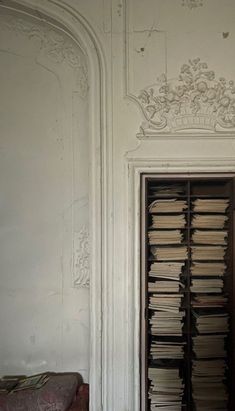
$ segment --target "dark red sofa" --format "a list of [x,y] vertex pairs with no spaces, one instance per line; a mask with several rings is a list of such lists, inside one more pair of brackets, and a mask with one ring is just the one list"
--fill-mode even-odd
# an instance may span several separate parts
[[82,377],[77,373],[62,373],[60,374],[51,374],[49,379],[44,386],[39,389],[34,389],[36,390],[29,389],[7,394],[0,394],[0,411],[89,411],[89,389],[88,384],[83,384]]

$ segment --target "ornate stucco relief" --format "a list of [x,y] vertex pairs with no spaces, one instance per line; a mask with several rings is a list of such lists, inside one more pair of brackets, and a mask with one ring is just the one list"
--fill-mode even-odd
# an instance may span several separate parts
[[41,49],[43,49],[46,55],[55,63],[59,64],[64,63],[69,65],[74,70],[76,79],[76,83],[81,96],[86,97],[88,90],[88,72],[85,57],[79,48],[71,38],[58,30],[56,30],[48,25],[40,22],[28,20],[14,15],[10,15],[0,14],[0,27],[13,31],[17,34],[25,35],[30,39],[36,38],[40,40],[41,44]]
[[198,7],[203,6],[203,0],[182,0],[182,6],[185,6],[192,10],[193,9],[197,8]]
[[74,258],[74,265],[73,269],[74,277],[73,286],[77,288],[78,287],[89,287],[90,277],[90,255],[89,232],[87,226],[83,226],[79,232],[74,234],[74,251],[75,249]]
[[182,65],[178,78],[168,80],[164,74],[158,80],[158,84],[144,89],[138,97],[145,119],[141,126],[141,130],[144,135],[147,130],[158,132],[162,131],[167,132],[175,132],[185,130],[202,130],[210,132],[222,131],[235,128],[235,86],[233,80],[227,81],[224,77],[217,78],[214,71],[210,70],[205,62],[201,62],[200,58],[196,58]]

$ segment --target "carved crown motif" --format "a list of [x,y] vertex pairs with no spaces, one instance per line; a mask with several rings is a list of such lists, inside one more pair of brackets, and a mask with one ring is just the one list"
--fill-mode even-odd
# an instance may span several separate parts
[[140,102],[146,121],[142,125],[142,132],[146,129],[159,130],[176,131],[193,129],[206,130],[214,132],[218,129],[230,129],[235,127],[235,86],[232,80],[228,81],[223,77],[216,79],[214,71],[208,70],[208,66],[205,62],[201,62],[200,58],[196,58],[182,65],[178,79],[168,80],[164,74],[158,79],[158,85],[142,90],[138,98]]

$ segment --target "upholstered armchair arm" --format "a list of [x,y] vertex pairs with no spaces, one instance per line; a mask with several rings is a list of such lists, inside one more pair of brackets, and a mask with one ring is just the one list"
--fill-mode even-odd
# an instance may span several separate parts
[[87,384],[82,384],[78,389],[77,395],[76,399],[73,404],[69,409],[69,411],[88,411],[89,409],[89,385]]

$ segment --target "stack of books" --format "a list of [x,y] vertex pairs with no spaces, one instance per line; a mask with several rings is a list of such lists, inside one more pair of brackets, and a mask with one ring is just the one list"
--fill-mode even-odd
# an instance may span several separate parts
[[[148,376],[147,390],[149,402],[146,406],[148,410],[179,411],[190,408],[195,411],[226,411],[228,407],[228,396],[227,392],[228,378],[227,368],[228,364],[229,320],[228,308],[230,283],[228,279],[231,267],[229,257],[232,252],[230,242],[230,214],[228,210],[230,203],[230,184],[226,179],[221,182],[212,178],[207,181],[198,177],[190,179],[179,177],[171,183],[170,177],[165,180],[161,178],[149,179],[146,185],[147,200],[144,205],[148,213],[144,222],[148,241],[143,256],[144,266],[148,268],[148,284],[144,283],[143,302],[147,314],[143,316],[144,326],[144,342],[146,353],[143,364],[144,380],[147,362]],[[146,290],[148,295],[146,306]],[[144,269],[144,279],[147,274]],[[147,254],[148,260],[144,261]]]
[[226,265],[224,261],[222,262],[193,262],[191,265],[191,273],[192,277],[200,277],[204,278],[206,276],[211,277],[220,277],[224,276],[226,268]]
[[224,283],[223,284],[223,279],[219,278],[208,278],[210,279],[204,278],[200,279],[196,278],[198,279],[192,279],[191,286],[191,292],[194,293],[221,293]]
[[167,338],[161,339],[160,340],[160,336],[157,340],[153,340],[151,343],[150,352],[151,357],[153,360],[170,359],[183,359],[184,355],[184,345],[186,345],[182,342],[176,341],[171,340],[173,339],[165,339]]
[[199,294],[193,296],[191,304],[193,308],[216,308],[225,307],[225,304],[226,306],[228,300],[226,296],[222,295],[210,295],[204,294],[206,295]]
[[226,356],[225,343],[226,335],[222,334],[208,335],[200,335],[200,334],[193,337],[193,346],[194,352],[197,358],[201,359],[218,358],[225,358]]
[[162,228],[167,229],[178,228],[184,228],[186,224],[186,219],[184,214],[166,215],[161,214],[163,215],[158,214],[160,215],[152,215],[152,223],[151,228],[155,228],[157,229]]
[[228,397],[225,384],[226,376],[226,364],[225,359],[227,355],[225,344],[229,327],[229,317],[226,311],[227,297],[223,292],[224,288],[224,277],[227,268],[224,260],[227,249],[227,244],[228,232],[224,228],[229,218],[225,214],[229,204],[229,199],[196,199],[193,203],[193,210],[197,212],[192,219],[192,227],[195,228],[192,233],[191,239],[194,244],[191,248],[191,285],[190,289],[192,293],[191,305],[192,307],[192,316],[195,329],[195,334],[192,339],[194,358],[192,362],[192,389],[193,399],[196,411],[223,411],[227,410],[227,403]]
[[192,254],[192,258],[195,260],[224,260],[225,255],[226,251],[226,247],[222,246],[192,246],[191,249]]
[[211,359],[207,360],[196,360],[193,362],[192,373],[193,397],[196,410],[203,411],[226,411],[227,407],[228,395],[226,387],[224,383],[224,377],[226,369],[226,363],[224,359]]
[[173,184],[175,185],[169,184],[161,184],[161,185],[150,187],[150,191],[151,195],[168,196],[172,196],[185,194],[185,189],[183,185],[179,184]]
[[169,368],[156,368],[150,367],[148,371],[148,377],[150,381],[149,397],[150,401],[150,410],[173,411],[181,411],[182,404],[182,400],[184,389],[184,383],[182,378],[179,373],[179,369]]
[[152,277],[164,279],[169,279],[174,281],[178,281],[179,280],[182,273],[182,270],[184,266],[184,262],[153,262],[150,267],[149,276]]
[[158,312],[154,312],[152,316],[149,321],[150,325],[150,327],[151,335],[158,336],[182,336],[183,321],[184,319],[185,312],[184,311],[172,312],[168,312],[160,311]]
[[149,306],[150,310],[163,311],[171,313],[177,313],[182,310],[181,309],[181,305],[183,296],[182,294],[152,294],[150,297],[149,302]]
[[197,198],[197,199],[193,201],[193,211],[198,212],[206,212],[221,213],[225,213],[229,205],[229,199],[205,199]]
[[148,282],[148,290],[149,292],[164,293],[176,293],[180,291],[184,286],[184,284],[178,281],[171,281],[158,280],[160,281],[152,282]]
[[226,245],[227,243],[227,231],[213,231],[195,230],[192,235],[192,241],[197,244],[209,244],[222,245]]
[[149,212],[152,213],[174,213],[183,212],[187,207],[187,201],[183,200],[179,200],[172,198],[174,199],[159,199],[152,202],[149,206]]
[[182,231],[178,229],[179,230],[175,230],[157,231],[158,230],[150,231],[148,232],[149,244],[154,245],[161,245],[178,244],[182,243],[183,237]]
[[[154,200],[149,206],[152,222],[148,235],[150,251],[155,261],[151,264],[149,272],[148,290],[150,294],[149,301],[149,331],[151,335],[150,352],[149,381],[150,379],[149,396],[151,410],[172,411],[181,411],[184,388],[183,380],[181,375],[184,354],[185,339],[183,335],[183,330],[185,319],[185,311],[182,307],[182,302],[184,298],[184,282],[183,272],[188,254],[188,249],[184,244],[185,239],[184,228],[186,224],[186,215],[184,211],[187,207],[187,200],[173,197],[184,193],[185,187],[180,186],[167,186],[160,185],[154,194],[169,197]],[[155,368],[150,365],[154,364]]]
[[227,215],[219,214],[206,215],[202,214],[194,214],[192,220],[192,227],[195,228],[204,228],[219,229],[223,229],[228,220],[228,216]]
[[196,328],[199,334],[204,334],[223,333],[227,333],[229,329],[228,320],[228,314],[224,312],[222,312],[218,310],[218,312],[214,311],[212,312],[208,310],[194,310],[193,313],[193,317],[195,318],[195,322]]
[[163,260],[167,261],[171,261],[171,260],[175,261],[179,260],[183,260],[187,259],[188,254],[186,246],[166,247],[151,246],[151,252],[154,258],[159,261]]

